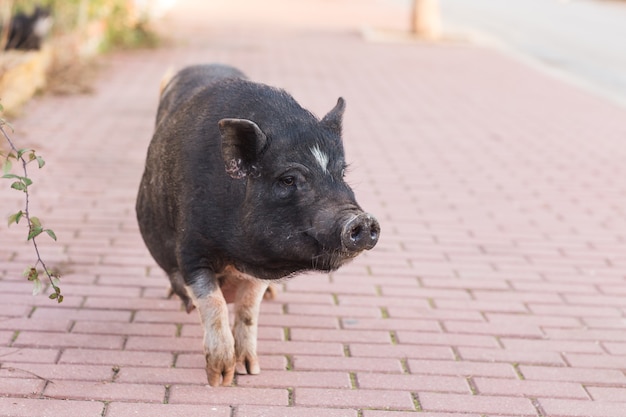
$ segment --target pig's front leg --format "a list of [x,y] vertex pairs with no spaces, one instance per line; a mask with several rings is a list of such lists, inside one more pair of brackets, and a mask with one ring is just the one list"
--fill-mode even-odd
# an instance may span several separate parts
[[233,330],[235,343],[236,371],[239,374],[258,374],[260,371],[256,350],[257,352],[258,321],[260,306],[267,288],[268,284],[262,281],[254,279],[244,279],[240,281],[236,291],[235,302],[235,319]]
[[227,386],[232,384],[235,370],[235,342],[229,326],[228,310],[226,301],[219,286],[215,284],[215,279],[212,273],[208,271],[203,273],[191,286],[187,286],[187,291],[198,311],[204,328],[204,348],[206,363],[206,371],[209,385],[214,386],[222,385]]

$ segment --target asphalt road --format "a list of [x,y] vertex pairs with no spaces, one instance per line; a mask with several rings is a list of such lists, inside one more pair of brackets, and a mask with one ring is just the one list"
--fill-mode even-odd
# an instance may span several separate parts
[[619,103],[626,106],[626,1],[613,0],[439,0],[441,15],[446,32],[469,34],[480,40],[494,43],[533,62],[558,75],[563,76]]

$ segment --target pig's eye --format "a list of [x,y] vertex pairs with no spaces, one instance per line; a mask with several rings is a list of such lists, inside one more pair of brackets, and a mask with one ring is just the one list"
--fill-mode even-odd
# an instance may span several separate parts
[[295,177],[291,176],[285,176],[281,178],[280,179],[281,186],[282,185],[286,187],[290,187],[294,186],[296,182]]

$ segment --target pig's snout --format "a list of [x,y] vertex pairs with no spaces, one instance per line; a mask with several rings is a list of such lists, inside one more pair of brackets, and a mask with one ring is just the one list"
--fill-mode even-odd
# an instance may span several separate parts
[[380,226],[377,220],[371,215],[367,213],[362,213],[347,221],[343,227],[341,237],[342,244],[345,249],[351,252],[358,252],[371,249],[375,246],[378,240],[380,232]]

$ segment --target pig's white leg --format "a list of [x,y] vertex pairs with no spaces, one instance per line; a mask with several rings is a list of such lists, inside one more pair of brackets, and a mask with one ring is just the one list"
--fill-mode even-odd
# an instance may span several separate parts
[[209,385],[214,386],[222,385],[227,386],[232,384],[235,370],[235,342],[229,326],[228,310],[226,301],[219,287],[210,288],[203,279],[198,279],[195,284],[186,287],[187,291],[198,311],[204,328],[204,348],[206,363],[206,371]]
[[260,371],[257,355],[258,319],[261,302],[268,287],[267,283],[256,279],[250,278],[239,281],[237,286],[235,300],[235,320],[233,328],[233,333],[235,342],[236,370],[237,374],[258,374]]

